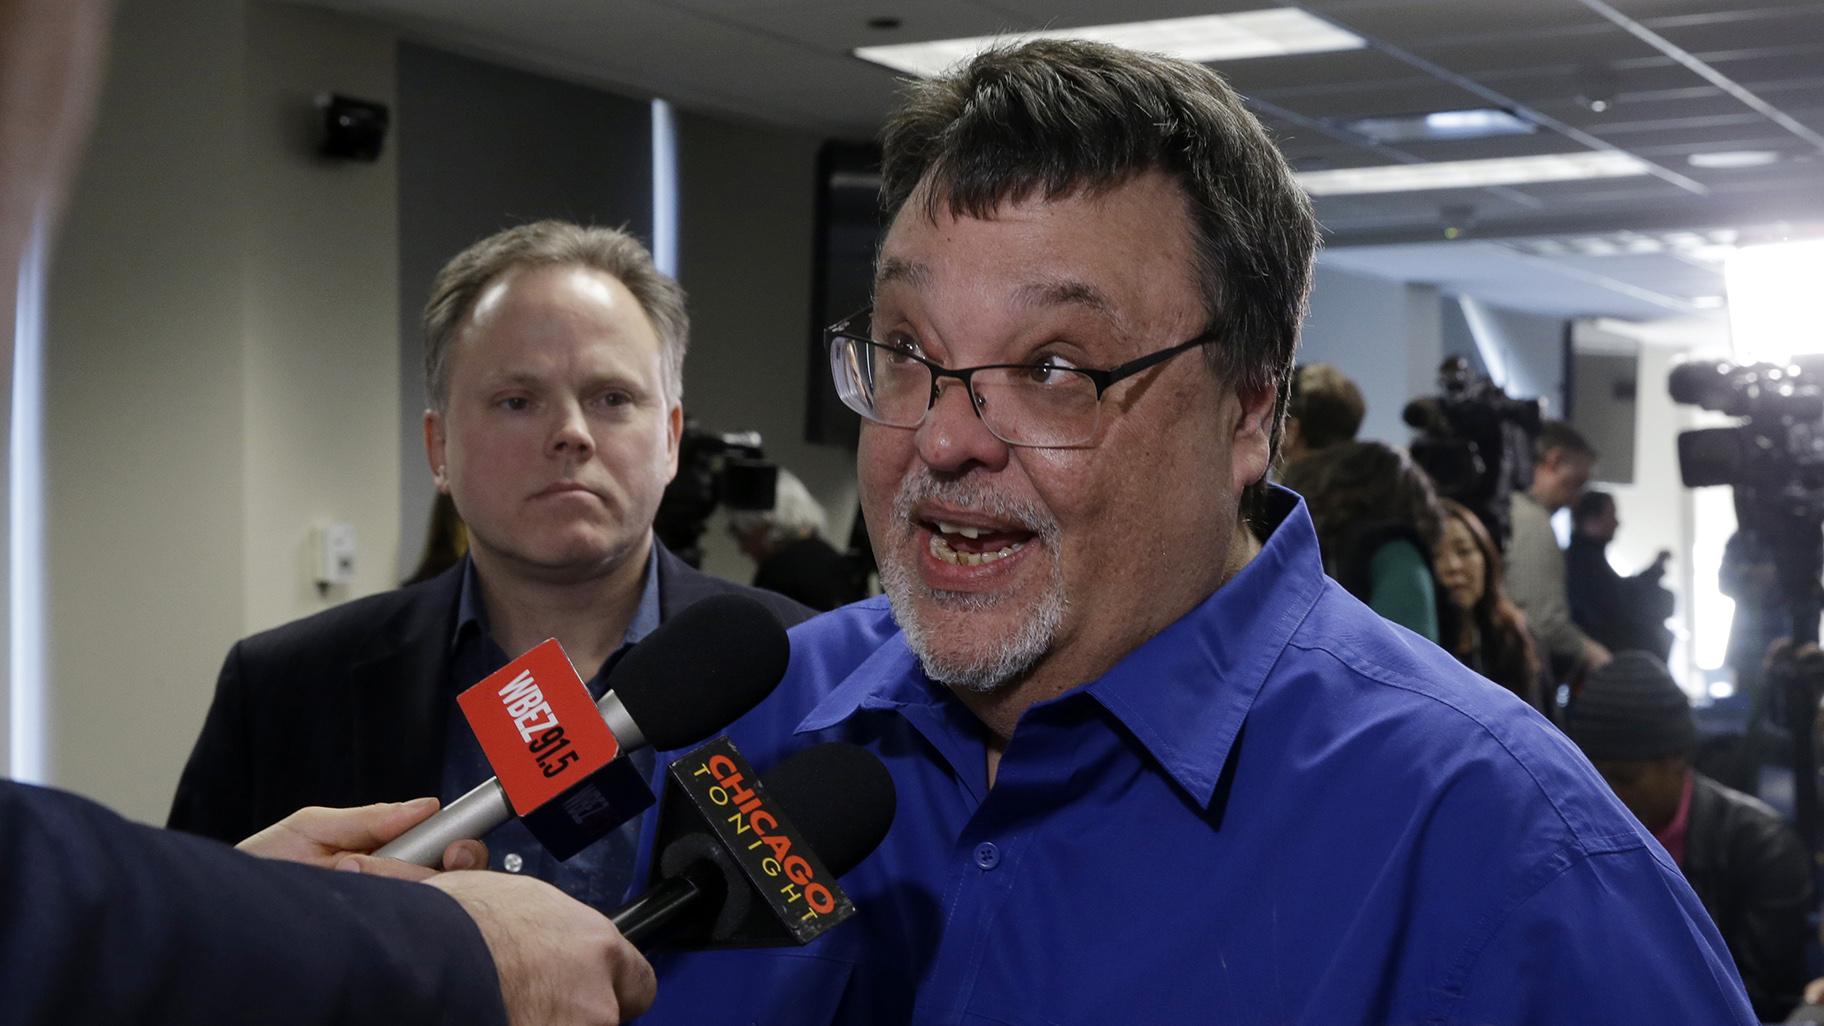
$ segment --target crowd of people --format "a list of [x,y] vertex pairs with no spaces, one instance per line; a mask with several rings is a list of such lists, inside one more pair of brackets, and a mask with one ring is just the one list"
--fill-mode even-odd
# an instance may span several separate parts
[[[1305,443],[1287,450],[1279,480],[1306,497],[1328,575],[1382,616],[1442,646],[1473,671],[1503,686],[1559,725],[1677,864],[1724,938],[1758,1017],[1770,1023],[1817,1008],[1824,982],[1806,983],[1815,887],[1811,859],[1791,825],[1765,803],[1694,769],[1698,736],[1689,699],[1668,671],[1674,596],[1660,583],[1672,554],[1666,551],[1631,577],[1615,571],[1606,553],[1620,526],[1614,496],[1588,487],[1599,454],[1570,424],[1547,422],[1536,441],[1532,486],[1511,496],[1511,535],[1502,547],[1483,518],[1461,503],[1437,495],[1430,479],[1399,447],[1354,439],[1366,409],[1360,390],[1334,367],[1313,363],[1294,373],[1288,435]],[[1753,668],[1742,675],[1745,689],[1761,678],[1770,649],[1789,627],[1775,614],[1770,627],[1756,614],[1778,603],[1777,574],[1747,532],[1731,540],[1722,573],[1724,588],[1741,602],[1731,662]],[[1549,522],[1552,513],[1571,509],[1570,544],[1561,550]]]

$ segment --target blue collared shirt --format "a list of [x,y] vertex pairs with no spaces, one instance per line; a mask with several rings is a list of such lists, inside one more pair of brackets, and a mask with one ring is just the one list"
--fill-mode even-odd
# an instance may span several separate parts
[[1264,550],[1229,583],[1096,680],[1024,714],[987,789],[984,729],[960,703],[925,677],[879,598],[794,628],[791,668],[781,688],[730,734],[762,770],[796,747],[837,738],[866,745],[886,763],[897,787],[897,817],[881,848],[842,881],[860,912],[807,947],[660,955],[658,1004],[641,1023],[885,1024],[1254,1023],[1290,1024],[1753,1023],[1724,944],[1675,866],[1564,737],[1521,702],[1412,633],[1388,624],[1323,576],[1315,535],[1301,503],[1282,490]]
[[[562,863],[551,856],[517,818],[491,831],[483,840],[489,848],[490,867],[538,877],[586,903],[608,911],[619,904],[628,890],[640,834],[640,819],[635,819]],[[450,699],[511,661],[491,636],[473,561],[465,559],[456,628],[452,641]],[[494,774],[465,718],[454,710],[448,720],[440,797],[446,805]],[[585,682],[593,698],[604,694],[606,673],[623,652],[658,627],[660,620],[657,541],[648,558],[639,604],[623,636],[622,645]],[[649,749],[628,756],[649,776],[653,758]]]

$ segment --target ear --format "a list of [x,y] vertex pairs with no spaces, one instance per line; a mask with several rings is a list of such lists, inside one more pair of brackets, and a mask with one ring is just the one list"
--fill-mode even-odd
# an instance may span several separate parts
[[427,462],[438,492],[445,495],[451,494],[447,470],[447,433],[443,415],[432,409],[427,409],[423,415],[423,432]]
[[1270,383],[1260,389],[1240,389],[1235,394],[1238,403],[1237,416],[1231,439],[1232,486],[1237,492],[1263,479],[1268,470],[1271,454],[1271,429],[1278,389]]
[[673,403],[668,411],[667,442],[669,471],[667,475],[667,481],[674,479],[678,471],[681,440],[684,420],[681,403]]

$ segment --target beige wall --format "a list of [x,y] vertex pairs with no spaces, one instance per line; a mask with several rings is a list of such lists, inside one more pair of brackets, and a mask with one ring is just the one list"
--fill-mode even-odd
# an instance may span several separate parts
[[[399,449],[387,444],[398,425],[398,287],[396,174],[390,145],[374,165],[318,159],[313,94],[328,91],[394,104],[394,33],[324,11],[257,3],[248,6],[245,171],[251,183],[247,221],[244,482],[245,630],[264,629],[394,584],[399,519]],[[307,572],[311,527],[333,521],[353,523],[360,544],[356,582],[321,594]]]
[[385,34],[339,16],[240,0],[129,0],[119,6],[106,91],[53,269],[48,298],[46,429],[52,783],[91,795],[134,818],[161,821],[181,766],[200,725],[223,654],[235,638],[349,596],[319,596],[303,582],[299,552],[310,522],[330,518],[352,521],[361,535],[365,576],[349,594],[382,588],[393,561],[398,463],[392,439],[396,384],[393,184],[388,167],[322,166],[306,150],[303,100],[319,88],[390,97],[392,48]]
[[[686,112],[677,118],[680,198],[679,276],[691,299],[692,339],[685,374],[685,409],[713,431],[760,430],[768,456],[800,477],[829,513],[833,543],[843,548],[855,509],[854,457],[844,448],[805,444],[806,363],[810,315],[816,159],[819,139]],[[716,515],[704,540],[704,569],[738,581],[750,580],[755,569],[727,536],[722,515]]]

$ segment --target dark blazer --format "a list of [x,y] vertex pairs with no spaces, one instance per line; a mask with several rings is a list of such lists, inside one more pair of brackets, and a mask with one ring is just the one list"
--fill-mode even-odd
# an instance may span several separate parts
[[[202,732],[179,782],[168,826],[234,843],[307,805],[347,807],[439,793],[447,722],[453,704],[447,685],[464,562],[429,581],[351,602],[241,641],[228,652]],[[787,627],[811,616],[811,611],[781,596],[734,584],[693,569],[660,546],[658,552],[661,621],[710,594],[741,593],[763,602]]]
[[432,888],[244,856],[211,841],[129,823],[100,806],[70,794],[0,781],[0,1020],[20,1026],[60,1023],[253,1023],[272,1024],[433,1023],[500,1024],[506,1022],[494,965],[477,927],[454,901]]

